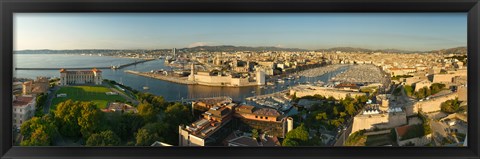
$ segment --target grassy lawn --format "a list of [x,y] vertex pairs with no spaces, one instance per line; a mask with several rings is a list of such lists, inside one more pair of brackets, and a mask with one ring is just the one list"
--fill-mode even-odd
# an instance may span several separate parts
[[67,100],[71,99],[75,101],[90,101],[97,105],[98,108],[106,108],[108,102],[113,102],[117,100],[123,102],[125,102],[125,100],[122,96],[118,95],[107,95],[104,93],[112,91],[108,88],[103,86],[64,86],[57,91],[57,94],[66,93],[68,97],[55,97],[52,102],[52,106],[50,107],[51,111],[55,109],[57,104]]

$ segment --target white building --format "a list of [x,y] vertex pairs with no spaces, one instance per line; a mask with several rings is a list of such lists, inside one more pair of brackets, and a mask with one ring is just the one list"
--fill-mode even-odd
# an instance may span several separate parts
[[95,68],[91,70],[70,71],[63,69],[60,70],[60,85],[63,86],[69,85],[84,84],[91,84],[100,85],[102,82],[102,71]]
[[265,85],[265,72],[262,70],[260,70],[256,72],[256,81],[258,85]]
[[32,96],[20,96],[13,99],[13,114],[13,127],[16,128],[20,128],[23,123],[33,117],[35,113],[35,110],[36,98]]

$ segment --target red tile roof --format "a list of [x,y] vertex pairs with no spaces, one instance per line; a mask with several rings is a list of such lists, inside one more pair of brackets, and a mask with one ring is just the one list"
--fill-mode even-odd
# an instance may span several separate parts
[[411,127],[410,125],[406,125],[404,126],[403,126],[395,128],[398,136],[402,136],[406,135],[406,134]]
[[14,102],[13,100],[13,106],[23,106],[31,102],[34,98],[35,97],[21,96],[19,98],[18,96]]

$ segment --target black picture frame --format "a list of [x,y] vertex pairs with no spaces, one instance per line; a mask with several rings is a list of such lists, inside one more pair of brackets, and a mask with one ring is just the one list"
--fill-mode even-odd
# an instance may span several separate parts
[[[113,158],[117,159],[130,158],[276,158],[404,158],[467,159],[479,158],[479,122],[478,95],[480,88],[478,83],[479,79],[480,29],[480,5],[479,0],[297,0],[162,0],[29,0],[0,0],[0,18],[1,29],[0,33],[1,63],[0,99],[1,103],[0,116],[0,155],[2,159],[22,158]],[[318,147],[265,148],[249,147],[235,147],[231,148],[219,147],[12,147],[12,101],[12,90],[13,14],[21,12],[35,13],[40,12],[463,12],[468,13],[468,81],[470,81],[468,89],[469,114],[468,147]]]

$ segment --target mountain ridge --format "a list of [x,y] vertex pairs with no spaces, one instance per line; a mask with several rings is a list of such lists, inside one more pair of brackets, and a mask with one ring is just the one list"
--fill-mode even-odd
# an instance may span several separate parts
[[[313,49],[315,50],[296,48],[289,48],[270,46],[263,46],[255,47],[245,46],[223,45],[219,45],[217,46],[201,46],[181,48],[177,49],[178,51],[183,52],[198,52],[202,51],[219,52],[225,52],[248,51],[253,51],[257,52],[268,51],[290,51],[294,52],[315,51],[334,52],[338,51],[345,52],[360,52],[373,53],[377,52],[392,53],[421,53],[432,52],[448,54],[460,54],[468,52],[466,46],[455,47],[453,48],[442,49],[427,51],[416,51],[396,49],[369,49],[357,47],[336,47],[325,49]],[[23,54],[44,54],[67,53],[77,54],[86,53],[86,54],[93,53],[100,53],[104,52],[108,53],[115,52],[121,52],[142,51],[146,52],[153,51],[168,51],[172,49],[84,49],[62,50],[39,49],[37,50],[24,50],[14,51],[14,53]]]

